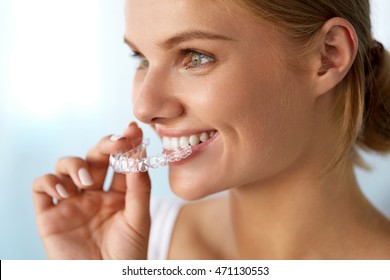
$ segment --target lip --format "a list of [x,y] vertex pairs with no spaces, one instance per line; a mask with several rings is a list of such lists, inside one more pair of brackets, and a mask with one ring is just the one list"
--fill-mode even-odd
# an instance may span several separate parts
[[[170,166],[176,166],[182,164],[183,164],[189,160],[191,160],[192,157],[195,156],[206,149],[206,147],[213,143],[216,138],[219,137],[219,132],[217,131],[213,137],[209,138],[207,141],[197,145],[194,147],[192,147],[192,151],[190,155],[186,158],[182,159],[179,161],[169,163]],[[168,151],[164,149],[164,153],[166,151]],[[180,135],[183,136],[183,134]]]

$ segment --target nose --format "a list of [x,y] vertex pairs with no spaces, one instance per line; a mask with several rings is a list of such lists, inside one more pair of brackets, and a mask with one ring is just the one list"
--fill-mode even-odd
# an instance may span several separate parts
[[171,81],[170,77],[163,71],[149,69],[147,73],[144,77],[136,78],[134,87],[133,100],[133,111],[136,118],[140,121],[147,124],[152,124],[160,122],[166,122],[182,115],[185,109],[183,105],[175,92],[175,88]]

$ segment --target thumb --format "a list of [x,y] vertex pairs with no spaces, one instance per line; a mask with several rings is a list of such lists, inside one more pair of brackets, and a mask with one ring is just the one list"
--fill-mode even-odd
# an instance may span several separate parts
[[150,226],[150,214],[149,207],[150,203],[151,187],[151,182],[150,177],[148,172],[139,172],[137,173],[130,173],[126,175],[126,184],[127,186],[125,200],[125,207],[124,214],[127,221],[136,231],[140,233],[144,233],[149,232]]

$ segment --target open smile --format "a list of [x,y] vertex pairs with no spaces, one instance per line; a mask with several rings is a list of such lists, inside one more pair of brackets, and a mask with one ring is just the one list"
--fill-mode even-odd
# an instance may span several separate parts
[[179,148],[183,148],[188,146],[195,147],[199,145],[207,142],[207,141],[215,136],[217,132],[216,130],[211,130],[213,131],[206,131],[201,133],[189,135],[190,136],[180,136],[172,137],[164,136],[162,137],[163,147],[166,150],[174,150]]

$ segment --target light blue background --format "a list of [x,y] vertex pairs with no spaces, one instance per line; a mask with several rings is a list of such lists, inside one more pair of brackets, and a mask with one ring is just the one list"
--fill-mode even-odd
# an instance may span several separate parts
[[[0,205],[0,259],[46,259],[36,228],[31,195],[31,183],[35,177],[52,172],[57,158],[66,155],[84,155],[102,136],[112,133],[120,133],[133,118],[131,111],[130,96],[134,66],[128,57],[129,51],[123,43],[124,24],[123,17],[123,1],[85,0],[0,0]],[[374,204],[390,218],[390,156],[384,157],[376,155],[365,155],[369,162],[373,165],[375,172],[371,173],[357,171],[363,190]],[[374,30],[377,38],[390,49],[389,15],[390,9],[390,2],[385,0],[377,0],[373,2],[374,20]],[[152,171],[153,195],[170,196],[166,168]],[[153,145],[150,154],[159,152],[158,140],[147,127],[143,126]]]

